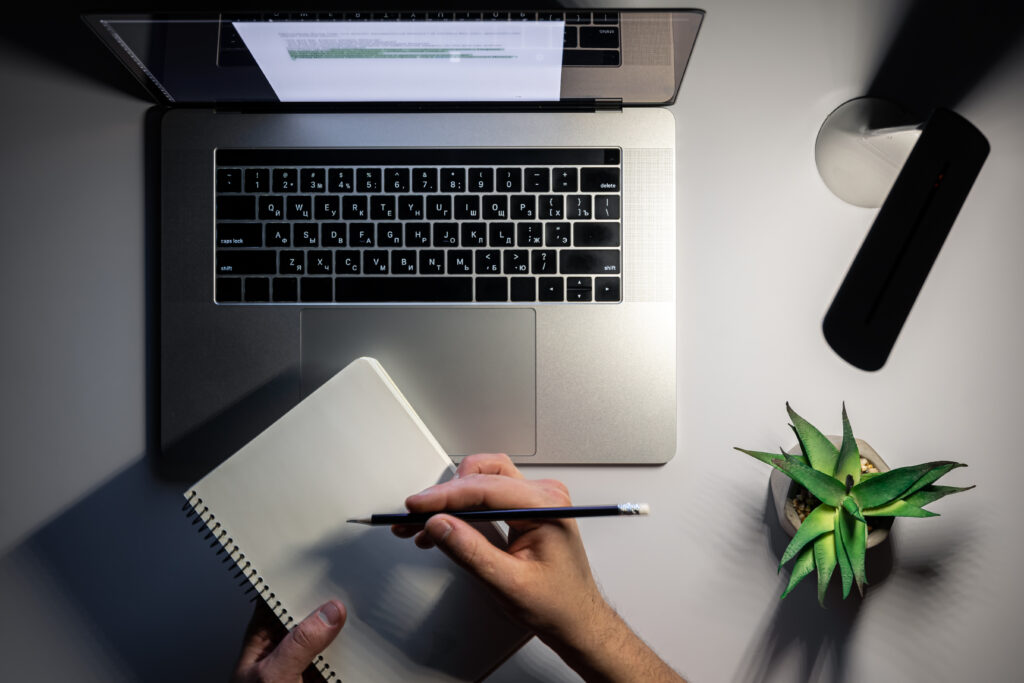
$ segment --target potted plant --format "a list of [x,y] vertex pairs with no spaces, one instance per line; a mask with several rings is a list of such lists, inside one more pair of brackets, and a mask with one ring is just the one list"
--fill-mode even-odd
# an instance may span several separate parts
[[[879,462],[863,464],[858,441],[854,438],[844,405],[842,412],[843,434],[838,446],[795,412],[787,402],[786,407],[800,447],[793,453],[773,453],[735,448],[771,466],[807,490],[806,502],[809,512],[793,526],[792,539],[779,562],[779,569],[791,560],[795,560],[789,583],[781,597],[785,598],[799,582],[814,570],[817,574],[819,603],[824,604],[825,591],[836,567],[840,569],[843,597],[847,597],[855,582],[861,595],[867,582],[865,574],[865,556],[868,545],[869,518],[918,517],[938,516],[922,507],[949,494],[974,488],[935,485],[936,481],[954,468],[967,466],[953,461],[937,461],[885,471]],[[799,487],[792,487],[795,496],[799,494]]]

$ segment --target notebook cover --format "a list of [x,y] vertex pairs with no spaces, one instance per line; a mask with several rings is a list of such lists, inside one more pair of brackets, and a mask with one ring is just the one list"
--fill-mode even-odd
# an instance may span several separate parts
[[289,629],[330,598],[338,598],[347,606],[348,619],[340,635],[315,663],[328,681],[472,681],[482,679],[528,639],[530,634],[509,618],[483,584],[436,549],[425,551],[383,529],[345,523],[345,519],[386,512],[402,512],[405,496],[449,478],[455,467],[376,360],[361,357],[353,362],[185,493],[190,505],[249,582]]

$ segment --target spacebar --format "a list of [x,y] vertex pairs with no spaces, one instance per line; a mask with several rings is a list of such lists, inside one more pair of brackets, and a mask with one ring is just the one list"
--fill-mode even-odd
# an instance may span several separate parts
[[467,277],[336,277],[335,298],[336,302],[447,302],[472,301],[472,278]]

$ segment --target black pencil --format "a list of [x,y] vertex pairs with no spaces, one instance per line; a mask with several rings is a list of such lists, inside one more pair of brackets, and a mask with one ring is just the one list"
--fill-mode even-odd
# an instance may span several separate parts
[[368,518],[350,519],[346,522],[375,526],[388,525],[423,525],[432,516],[438,514],[447,514],[470,522],[487,521],[502,521],[532,519],[546,519],[649,514],[650,508],[646,503],[624,503],[613,505],[532,508],[476,510],[444,511],[425,513],[373,514]]

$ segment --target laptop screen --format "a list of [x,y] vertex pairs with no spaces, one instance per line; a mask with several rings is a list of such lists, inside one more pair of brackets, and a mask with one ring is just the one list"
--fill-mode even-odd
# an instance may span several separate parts
[[703,15],[701,11],[545,10],[541,11],[333,12],[89,15],[84,19],[157,99],[166,104],[250,103],[254,104],[451,103],[543,103],[608,100],[629,104],[665,104],[674,100]]

